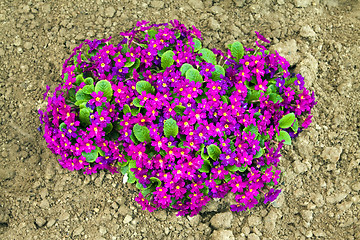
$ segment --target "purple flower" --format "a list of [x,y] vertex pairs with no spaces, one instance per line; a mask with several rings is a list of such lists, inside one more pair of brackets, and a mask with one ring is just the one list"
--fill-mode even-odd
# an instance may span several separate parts
[[264,204],[268,204],[266,203],[271,202],[275,200],[281,192],[282,189],[274,190],[275,189],[270,189],[270,191],[264,195],[265,199],[264,200]]
[[260,32],[255,31],[256,34],[259,40],[261,40],[267,43],[269,43],[271,42],[259,33]]
[[103,97],[103,92],[101,91],[97,92],[99,93],[94,92],[90,94],[93,98],[89,100],[89,102],[88,103],[92,105],[95,104],[96,107],[98,107],[102,105],[103,102],[104,104],[107,100],[107,98],[105,97]]

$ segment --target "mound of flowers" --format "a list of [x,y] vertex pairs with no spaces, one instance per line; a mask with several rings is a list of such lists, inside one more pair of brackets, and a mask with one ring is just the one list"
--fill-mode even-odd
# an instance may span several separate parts
[[[158,208],[175,208],[179,215],[197,215],[211,198],[222,198],[230,192],[234,193],[236,204],[231,206],[231,211],[243,211],[252,208],[260,202],[266,203],[275,200],[281,190],[275,190],[280,174],[277,168],[283,145],[287,144],[311,123],[311,110],[316,103],[314,96],[304,86],[304,78],[299,74],[295,76],[289,72],[289,63],[276,52],[272,53],[257,41],[253,49],[244,47],[238,42],[229,45],[227,52],[202,47],[201,32],[193,26],[189,29],[175,19],[169,23],[157,24],[141,21],[132,30],[120,33],[123,40],[117,44],[109,44],[110,39],[86,41],[77,47],[63,65],[62,77],[63,81],[55,90],[52,96],[48,97],[49,86],[44,96],[48,101],[47,109],[40,111],[40,121],[44,126],[44,137],[53,153],[60,155],[59,164],[70,170],[80,170],[87,174],[92,174],[104,168],[113,173],[122,172],[125,181],[135,184],[140,191],[135,199],[144,210],[153,211]],[[260,41],[270,43],[267,39],[256,32]]]

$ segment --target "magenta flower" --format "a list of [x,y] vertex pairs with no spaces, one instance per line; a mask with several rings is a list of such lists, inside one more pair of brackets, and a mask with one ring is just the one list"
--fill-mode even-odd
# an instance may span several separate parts
[[90,94],[93,98],[89,100],[88,104],[93,105],[95,104],[96,107],[98,107],[102,105],[102,103],[105,103],[107,99],[106,97],[103,97],[103,92],[101,91],[97,92],[99,93],[94,92]]

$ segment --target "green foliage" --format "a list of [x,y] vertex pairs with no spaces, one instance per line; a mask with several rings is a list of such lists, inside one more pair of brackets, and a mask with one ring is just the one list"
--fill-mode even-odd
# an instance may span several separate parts
[[93,111],[89,108],[82,108],[79,113],[79,117],[81,124],[85,125],[85,126],[90,124],[90,113]]
[[207,150],[208,154],[213,160],[217,160],[219,156],[221,153],[221,151],[219,147],[213,144],[212,144],[208,146],[207,145]]
[[146,91],[146,93],[150,93],[152,94],[154,93],[154,89],[150,83],[146,81],[140,81],[136,83],[136,89],[139,94],[142,94],[143,91]]
[[103,92],[103,96],[105,97],[110,101],[113,95],[113,91],[110,82],[106,80],[100,80],[100,81],[96,83],[95,88],[95,92],[98,93],[99,91]]
[[294,113],[290,113],[282,117],[279,121],[279,127],[282,128],[287,128],[291,127],[295,120],[295,115]]
[[149,130],[146,126],[142,126],[138,124],[135,124],[133,128],[133,132],[138,141],[143,142],[147,141],[145,142],[149,143],[151,140],[149,133]]
[[194,52],[198,52],[202,47],[201,41],[199,39],[195,38],[193,39],[194,43]]
[[94,151],[93,149],[90,153],[84,152],[82,152],[82,157],[83,155],[86,159],[86,161],[90,163],[95,162],[96,158],[97,160],[98,155],[98,151],[96,148]]
[[141,108],[139,107],[143,107],[143,105],[140,105],[140,99],[138,98],[134,98],[133,102],[131,102],[135,105],[134,106]]
[[85,94],[90,94],[94,92],[95,90],[95,89],[94,85],[87,85],[83,87],[82,90]]
[[92,97],[89,95],[85,93],[81,90],[80,90],[76,93],[75,97],[77,102],[78,101],[85,100],[87,101],[91,99]]
[[251,132],[251,133],[256,135],[257,137],[259,133],[258,130],[257,126],[256,126],[252,124],[251,123],[248,127],[244,128],[244,131],[247,133]]
[[181,76],[185,76],[186,72],[190,69],[193,69],[193,66],[187,63],[185,63],[181,66],[180,70],[181,72]]
[[198,171],[201,172],[206,172],[206,173],[210,172],[211,168],[211,165],[209,160],[204,160],[204,162],[202,166]]
[[178,106],[175,106],[174,110],[177,114],[182,116],[183,114],[184,116],[183,112],[185,111],[186,107],[180,105],[176,105]]
[[276,139],[279,141],[285,140],[284,144],[289,145],[291,145],[291,138],[289,134],[285,131],[281,130],[279,133],[279,134],[280,135],[276,134]]
[[215,65],[215,70],[216,71],[212,72],[211,80],[212,78],[215,82],[216,81],[221,79],[220,76],[221,75],[225,76],[225,71],[223,67],[219,65]]
[[162,185],[162,181],[159,179],[155,177],[152,177],[151,176],[150,181],[155,184],[156,187],[160,187]]
[[187,79],[191,81],[199,82],[203,82],[203,77],[200,75],[199,71],[193,68],[190,68],[186,73],[186,79]]
[[209,63],[213,63],[211,64],[216,65],[216,55],[210,50],[206,48],[203,48],[197,52],[202,54],[201,58],[205,61]]
[[265,152],[263,148],[260,148],[258,152],[257,150],[257,152],[253,158],[258,158],[262,156]]
[[239,42],[234,42],[231,46],[231,55],[235,57],[235,59],[237,62],[241,59],[243,58],[244,54],[244,49],[243,45]]
[[298,125],[298,121],[296,118],[295,121],[291,127],[294,132],[297,133],[299,126]]
[[128,104],[125,104],[123,107],[123,112],[125,116],[129,111],[131,114],[131,110]]
[[90,77],[87,77],[84,81],[86,85],[93,85],[94,83],[94,79]]
[[174,61],[173,56],[175,55],[173,51],[171,50],[169,50],[165,52],[161,57],[161,66],[164,70],[165,69],[170,66],[173,65]]
[[170,118],[170,119],[165,120],[164,125],[164,133],[167,138],[171,136],[176,137],[178,134],[178,127],[176,121],[174,119]]

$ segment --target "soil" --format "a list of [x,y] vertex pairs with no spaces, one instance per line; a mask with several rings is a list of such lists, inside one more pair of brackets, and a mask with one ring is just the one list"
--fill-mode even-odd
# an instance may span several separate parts
[[[360,239],[360,141],[359,137],[360,121],[360,64],[360,1],[322,0],[209,0],[143,1],[135,0],[109,1],[97,0],[69,1],[61,0],[55,1],[33,0],[24,1],[2,0],[0,4],[0,204],[0,239],[197,239]],[[62,64],[76,45],[85,39],[99,39],[113,36],[135,25],[136,21],[145,19],[153,23],[167,22],[175,17],[187,26],[194,25],[204,33],[204,46],[222,48],[236,39],[248,47],[256,40],[255,30],[272,40],[271,45],[289,60],[295,72],[303,74],[308,88],[315,91],[318,103],[313,110],[313,124],[294,141],[293,145],[284,149],[280,167],[283,173],[281,186],[283,190],[277,201],[268,206],[258,206],[250,212],[231,213],[225,201],[212,201],[196,218],[176,217],[176,212],[163,210],[150,213],[142,211],[133,199],[137,194],[136,187],[123,183],[121,174],[112,175],[105,171],[89,177],[80,173],[64,170],[57,162],[57,157],[48,150],[40,132],[37,110],[46,104],[42,96],[48,84],[54,89],[61,80],[60,73]]]

